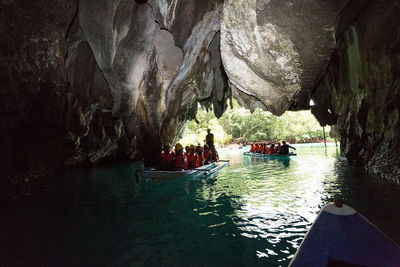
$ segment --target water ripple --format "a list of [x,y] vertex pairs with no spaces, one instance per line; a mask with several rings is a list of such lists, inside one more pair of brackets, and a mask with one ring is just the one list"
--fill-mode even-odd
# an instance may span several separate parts
[[[400,186],[383,183],[354,170],[339,156],[336,147],[310,147],[306,145],[297,145],[298,156],[288,159],[261,159],[244,156],[236,151],[220,151],[220,157],[232,160],[230,166],[207,178],[191,177],[157,183],[141,181],[138,185],[134,176],[135,168],[132,164],[96,169],[84,172],[67,173],[68,186],[63,187],[58,201],[53,199],[37,204],[36,208],[15,211],[16,222],[23,222],[21,228],[0,225],[0,235],[7,244],[27,244],[27,238],[35,241],[34,247],[49,252],[49,260],[36,249],[30,250],[28,246],[23,250],[0,251],[0,255],[6,255],[5,263],[12,262],[12,258],[19,259],[22,252],[30,261],[28,265],[32,265],[32,255],[42,255],[38,262],[42,265],[55,265],[54,259],[72,259],[64,265],[155,266],[287,266],[321,208],[338,196],[358,210],[399,243]],[[55,251],[54,244],[70,244],[71,250]],[[19,241],[14,239],[22,232],[31,236]],[[34,219],[20,216],[24,214],[40,214]],[[53,226],[47,218],[57,218]],[[51,229],[63,229],[64,236],[60,237],[60,231]],[[9,217],[3,220],[13,222]]]

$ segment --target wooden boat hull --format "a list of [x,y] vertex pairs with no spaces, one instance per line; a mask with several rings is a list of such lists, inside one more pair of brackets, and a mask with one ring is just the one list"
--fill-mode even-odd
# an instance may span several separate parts
[[264,158],[286,158],[292,156],[297,156],[297,154],[291,152],[288,154],[265,154],[249,152],[244,152],[244,155],[251,156],[251,157]]
[[400,262],[400,247],[370,222],[356,211],[350,207],[345,205],[339,208],[332,204],[324,207],[307,234],[291,262],[290,266],[360,266],[399,266]]
[[140,170],[139,173],[142,176],[146,178],[150,178],[154,181],[161,181],[174,179],[181,178],[189,176],[204,175],[208,175],[215,172],[229,164],[229,161],[225,162],[221,162],[223,163],[218,165],[215,162],[207,165],[202,166],[192,170],[172,171],[164,171],[152,169],[148,170]]

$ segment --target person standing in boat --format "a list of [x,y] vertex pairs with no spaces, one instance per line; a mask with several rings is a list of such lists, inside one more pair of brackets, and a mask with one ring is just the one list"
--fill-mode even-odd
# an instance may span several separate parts
[[175,153],[174,162],[174,166],[176,170],[184,170],[186,166],[186,158],[183,152],[183,146],[179,143],[178,142],[175,146]]
[[280,151],[277,153],[282,154],[289,154],[289,148],[291,148],[295,150],[297,149],[287,144],[286,145],[286,141],[282,141],[282,145]]
[[160,156],[160,169],[163,170],[170,170],[174,169],[174,159],[175,155],[173,151],[171,150],[170,149],[170,143],[168,142],[164,142],[163,146],[163,150]]
[[198,158],[197,154],[195,152],[195,147],[194,145],[190,145],[190,149],[188,154],[187,155],[187,169],[192,169],[196,168],[196,165]]
[[210,148],[214,146],[214,136],[210,131],[210,129],[207,129],[206,142],[206,143],[208,146]]

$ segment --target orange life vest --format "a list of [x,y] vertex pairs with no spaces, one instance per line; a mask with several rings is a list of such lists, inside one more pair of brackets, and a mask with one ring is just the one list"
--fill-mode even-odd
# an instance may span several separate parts
[[167,164],[171,164],[173,160],[175,155],[173,151],[168,151],[170,152],[166,153],[163,151],[161,154],[160,158],[163,160],[165,160],[169,163]]
[[178,169],[185,169],[186,165],[185,158],[183,154],[179,154],[175,156],[175,167]]
[[206,161],[211,162],[212,158],[211,157],[211,152],[209,149],[208,151],[203,153],[204,161]]
[[196,167],[197,159],[198,158],[196,153],[188,153],[187,157],[188,167],[189,169],[194,168]]
[[199,154],[198,153],[198,158],[197,160],[196,167],[199,167],[204,165],[204,158],[203,153]]

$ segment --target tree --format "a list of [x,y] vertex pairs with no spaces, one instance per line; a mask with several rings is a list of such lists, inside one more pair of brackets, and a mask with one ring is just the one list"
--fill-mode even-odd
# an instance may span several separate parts
[[322,129],[315,117],[308,111],[287,112],[279,117],[273,115],[272,113],[257,109],[252,113],[248,110],[239,106],[237,102],[233,100],[233,107],[227,109],[220,119],[216,119],[212,111],[206,111],[199,106],[197,116],[198,124],[194,121],[188,121],[185,134],[181,141],[183,144],[203,144],[208,129],[209,127],[214,134],[216,144],[224,145],[231,140],[249,141],[251,142],[264,141],[269,141],[276,142],[284,140],[310,141],[315,137],[320,138],[323,136]]

